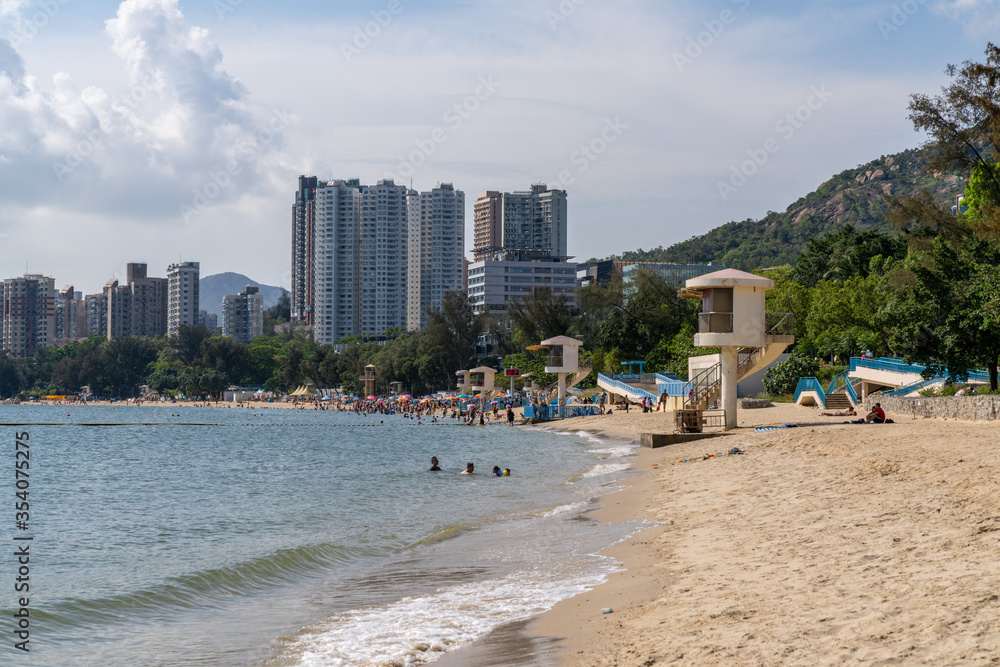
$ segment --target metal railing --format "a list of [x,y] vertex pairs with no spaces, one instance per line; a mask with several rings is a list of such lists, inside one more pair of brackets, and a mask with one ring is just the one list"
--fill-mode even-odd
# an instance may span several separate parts
[[882,391],[881,396],[901,397],[925,388],[930,385],[946,381],[944,376],[918,381],[889,391]]
[[765,312],[765,334],[774,336],[783,335],[794,335],[794,322],[792,313],[770,312]]
[[700,404],[702,400],[707,398],[721,382],[721,362],[714,365],[703,369],[695,373],[691,379],[692,387],[687,400],[686,405],[696,409]]
[[836,393],[838,381],[842,381],[845,391],[855,405],[858,403],[858,397],[852,380],[849,376],[849,371],[845,371],[833,377],[825,392],[828,394]]
[[825,407],[826,399],[826,393],[823,389],[821,384],[816,377],[801,377],[796,387],[794,398],[797,403],[802,392],[807,391],[815,391],[820,400]]
[[642,397],[649,397],[657,401],[658,396],[648,391],[609,377],[603,374],[598,374],[598,378],[600,382],[604,382],[608,385]]
[[529,405],[524,407],[524,418],[536,420],[551,419],[562,419],[586,416],[593,416],[598,414],[599,406],[587,404],[585,405],[574,404],[561,406],[555,405]]
[[699,333],[733,333],[733,313],[713,312],[703,312],[698,314],[699,322]]

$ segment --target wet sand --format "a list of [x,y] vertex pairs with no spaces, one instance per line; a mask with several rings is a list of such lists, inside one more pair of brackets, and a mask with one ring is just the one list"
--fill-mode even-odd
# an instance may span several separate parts
[[[632,465],[639,472],[625,491],[607,496],[593,516],[603,521],[646,519],[657,524],[605,552],[626,568],[595,589],[561,602],[522,631],[512,627],[447,656],[439,665],[471,665],[485,646],[499,649],[497,665],[779,665],[995,663],[1000,659],[1000,432],[997,424],[897,417],[893,425],[843,425],[844,418],[820,417],[818,409],[786,405],[740,412],[740,429],[714,439],[641,452]],[[572,420],[559,427],[635,439],[642,432],[672,432],[671,415],[634,413]],[[747,454],[702,460],[702,455],[740,446]],[[755,432],[753,426],[797,423],[800,428]]]

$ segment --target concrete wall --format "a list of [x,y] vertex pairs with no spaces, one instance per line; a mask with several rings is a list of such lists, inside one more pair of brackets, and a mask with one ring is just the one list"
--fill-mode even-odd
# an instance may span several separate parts
[[992,421],[1000,419],[1000,396],[964,396],[960,397],[911,398],[881,397],[870,397],[863,401],[864,411],[859,414],[867,414],[876,402],[880,402],[883,409],[891,415],[921,417],[944,418],[967,421]]

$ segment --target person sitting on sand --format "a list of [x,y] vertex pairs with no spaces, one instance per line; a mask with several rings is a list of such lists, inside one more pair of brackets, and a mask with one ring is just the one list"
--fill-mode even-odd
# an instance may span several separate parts
[[459,474],[474,474],[474,464],[470,461],[467,465],[466,469]]
[[856,412],[852,406],[846,409],[838,412],[821,412],[820,415],[823,416],[833,416],[837,417],[850,416],[856,416]]
[[431,461],[431,467],[427,471],[441,471],[437,457],[432,456]]
[[872,411],[866,416],[865,421],[868,423],[884,423],[886,419],[885,414],[880,405],[880,403],[876,403]]

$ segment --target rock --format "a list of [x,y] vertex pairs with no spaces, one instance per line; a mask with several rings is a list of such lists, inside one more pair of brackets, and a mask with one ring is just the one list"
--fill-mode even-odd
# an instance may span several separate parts
[[882,185],[882,190],[885,195],[890,196],[893,194],[894,188],[894,184],[890,182],[891,183],[886,183]]
[[895,160],[894,157],[890,156],[891,157],[886,158],[885,163],[888,167],[893,165]]
[[885,172],[880,169],[870,173],[869,180],[873,181],[883,179],[885,178]]
[[867,178],[866,174],[861,173],[863,174],[858,174],[855,180],[857,183],[861,184],[865,182]]

